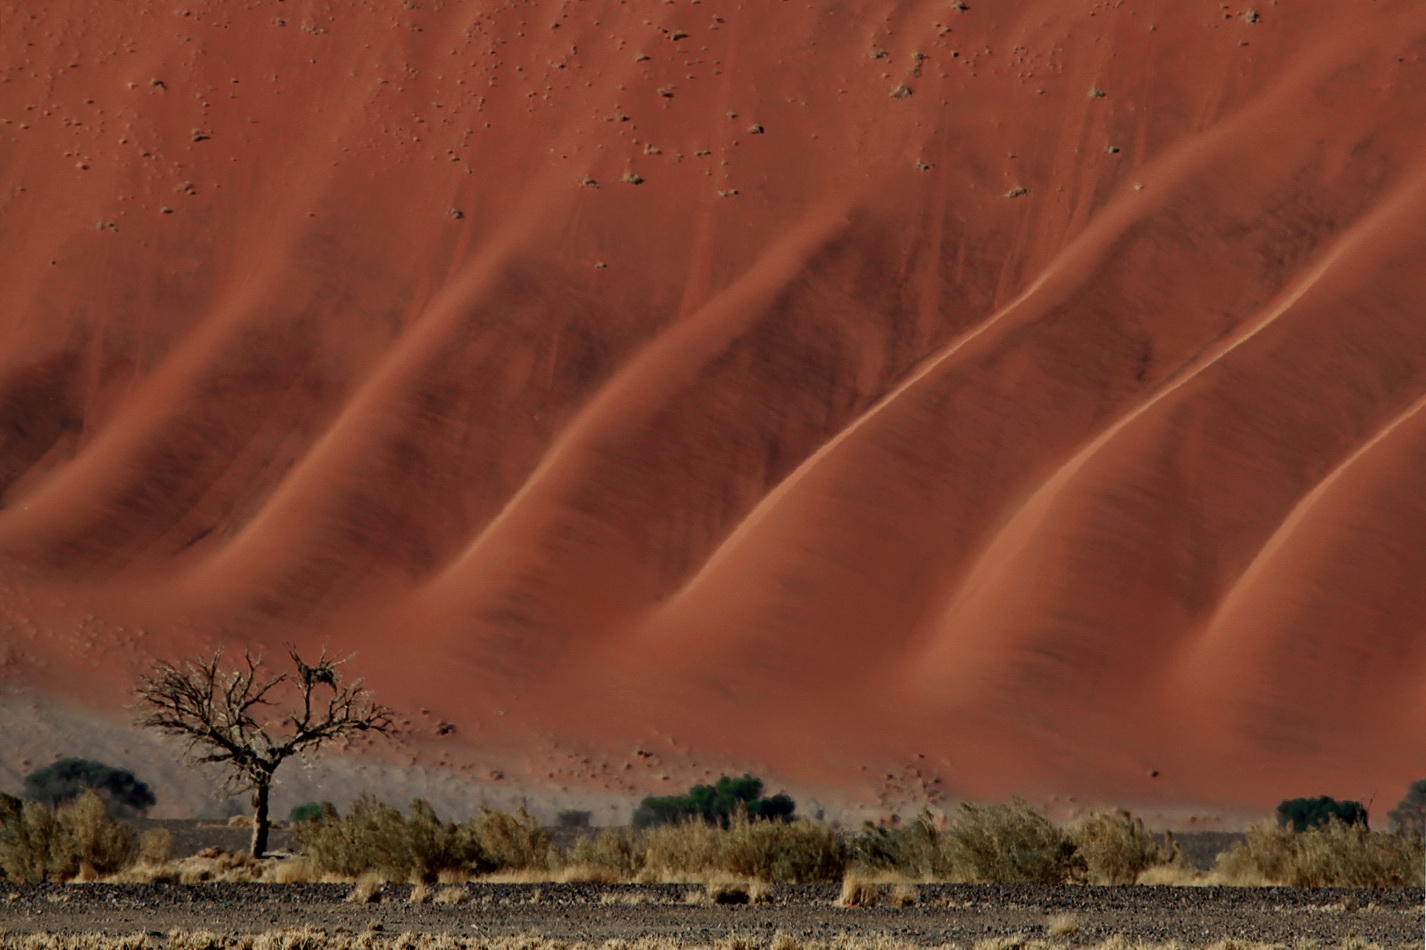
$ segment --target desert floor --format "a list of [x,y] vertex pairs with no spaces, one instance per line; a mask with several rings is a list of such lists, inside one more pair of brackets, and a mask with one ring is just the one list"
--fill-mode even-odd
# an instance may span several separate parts
[[1355,944],[1386,948],[1420,947],[1423,927],[1421,890],[1359,891],[1333,889],[1033,886],[1027,885],[922,885],[912,907],[889,907],[886,885],[876,907],[839,907],[837,886],[772,886],[769,903],[730,906],[710,903],[699,885],[485,884],[452,885],[465,894],[462,903],[409,904],[410,885],[386,885],[371,904],[349,902],[350,884],[222,884],[182,885],[11,885],[0,902],[0,946],[23,946],[31,934],[148,934],[152,946],[163,946],[172,932],[204,930],[228,935],[308,927],[334,934],[448,934],[482,938],[536,935],[549,940],[601,942],[652,937],[682,946],[714,945],[736,936],[744,947],[767,947],[780,934],[802,943],[888,939],[912,944],[974,946],[989,939],[1004,947],[1040,939],[1064,947],[1095,946],[1116,935],[1134,943],[1179,941],[1185,947],[1207,947],[1226,937],[1256,942],[1332,947]]

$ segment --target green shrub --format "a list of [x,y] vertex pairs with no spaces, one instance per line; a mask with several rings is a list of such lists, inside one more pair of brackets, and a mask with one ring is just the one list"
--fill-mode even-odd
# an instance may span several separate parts
[[969,882],[1018,883],[1063,883],[1083,879],[1085,865],[1067,834],[1019,799],[1009,805],[980,806],[963,803],[956,821],[947,832],[949,854],[953,876]]
[[692,818],[727,828],[735,814],[746,814],[749,818],[790,821],[795,811],[795,802],[783,792],[767,798],[762,796],[763,782],[750,774],[739,778],[721,777],[715,785],[697,785],[683,796],[646,797],[634,813],[633,823],[636,828],[678,824]]
[[294,824],[316,820],[322,817],[327,808],[333,807],[330,802],[320,802],[310,801],[294,806],[289,813],[289,821]]
[[1348,824],[1334,818],[1301,834],[1284,827],[1256,826],[1250,829],[1244,840],[1219,857],[1218,870],[1229,881],[1246,884],[1264,883],[1303,887],[1385,887],[1422,886],[1424,851],[1421,838],[1413,834],[1372,832],[1360,824]]
[[1116,812],[1094,813],[1068,832],[1079,856],[1085,862],[1087,881],[1093,884],[1134,884],[1143,872],[1153,867],[1182,863],[1182,851],[1169,835],[1163,841],[1146,830],[1141,820],[1122,810]]
[[145,814],[157,801],[148,785],[138,780],[132,772],[90,760],[75,758],[65,758],[28,774],[24,781],[24,797],[54,807],[73,800],[86,788],[94,790],[101,797],[110,813],[117,817],[130,817]]
[[1279,826],[1289,826],[1298,833],[1326,824],[1333,819],[1349,824],[1359,824],[1364,828],[1368,827],[1367,809],[1358,801],[1339,801],[1327,796],[1315,798],[1301,798],[1285,800],[1277,806],[1276,815]]
[[18,812],[7,810],[7,817],[0,824],[0,868],[6,877],[23,882],[64,881],[79,875],[91,876],[115,873],[132,862],[136,849],[136,839],[133,831],[110,816],[106,803],[93,789],[84,789],[74,800],[56,809],[37,801],[25,801]]

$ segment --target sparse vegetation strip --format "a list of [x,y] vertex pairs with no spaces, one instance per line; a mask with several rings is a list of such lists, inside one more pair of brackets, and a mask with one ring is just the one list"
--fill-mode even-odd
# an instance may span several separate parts
[[1303,832],[1267,825],[1254,828],[1206,873],[1189,867],[1172,835],[1156,835],[1126,811],[1096,813],[1069,827],[1057,826],[1023,802],[988,806],[965,804],[949,821],[925,813],[912,821],[847,830],[807,819],[755,820],[736,810],[725,825],[698,819],[647,828],[592,828],[564,850],[530,813],[487,810],[463,823],[445,821],[420,799],[403,812],[371,797],[361,798],[343,815],[329,805],[294,829],[300,853],[263,859],[213,848],[178,860],[167,832],[157,828],[137,837],[91,789],[81,795],[56,809],[35,801],[0,800],[0,880],[192,883],[211,881],[290,883],[321,880],[444,883],[486,878],[532,881],[719,883],[959,882],[1045,884],[1199,884],[1379,887],[1421,886],[1426,855],[1421,836],[1407,831],[1377,832],[1332,818]]

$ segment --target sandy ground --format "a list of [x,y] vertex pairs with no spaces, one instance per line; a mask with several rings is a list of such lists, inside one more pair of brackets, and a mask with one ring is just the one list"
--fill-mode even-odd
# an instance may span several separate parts
[[[1062,794],[1099,802],[1268,806],[1297,795],[1395,798],[1426,771],[1425,547],[1426,385],[1426,7],[1418,0],[1243,5],[1175,0],[882,0],[740,3],[731,0],[135,2],[0,0],[0,683],[120,711],[145,667],[219,647],[356,651],[349,667],[404,717],[394,765],[457,770],[503,794],[509,776],[624,801],[738,768],[881,805]],[[10,775],[42,760],[0,745]]]
[[350,885],[252,885],[14,885],[0,890],[0,933],[166,933],[176,928],[248,933],[298,925],[363,932],[378,924],[386,932],[442,932],[499,936],[534,932],[552,938],[599,941],[653,935],[691,943],[711,943],[733,934],[764,941],[779,931],[805,940],[882,934],[921,944],[966,944],[1001,935],[1046,936],[1052,920],[1072,914],[1072,931],[1057,935],[1068,945],[1094,944],[1112,935],[1199,946],[1225,935],[1274,943],[1305,939],[1330,944],[1356,936],[1388,950],[1421,946],[1423,893],[1418,889],[1377,891],[1229,888],[1085,887],[990,885],[924,885],[914,906],[903,908],[881,906],[856,908],[835,907],[836,886],[775,886],[770,904],[734,906],[685,903],[703,888],[691,885],[461,884],[470,899],[462,905],[408,905],[409,885],[386,885],[376,904],[345,903]]

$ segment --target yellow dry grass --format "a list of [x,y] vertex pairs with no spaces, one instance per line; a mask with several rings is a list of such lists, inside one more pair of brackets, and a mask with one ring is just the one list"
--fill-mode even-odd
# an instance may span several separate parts
[[843,883],[837,902],[840,907],[874,907],[879,901],[879,890],[878,886],[856,878],[848,877]]

